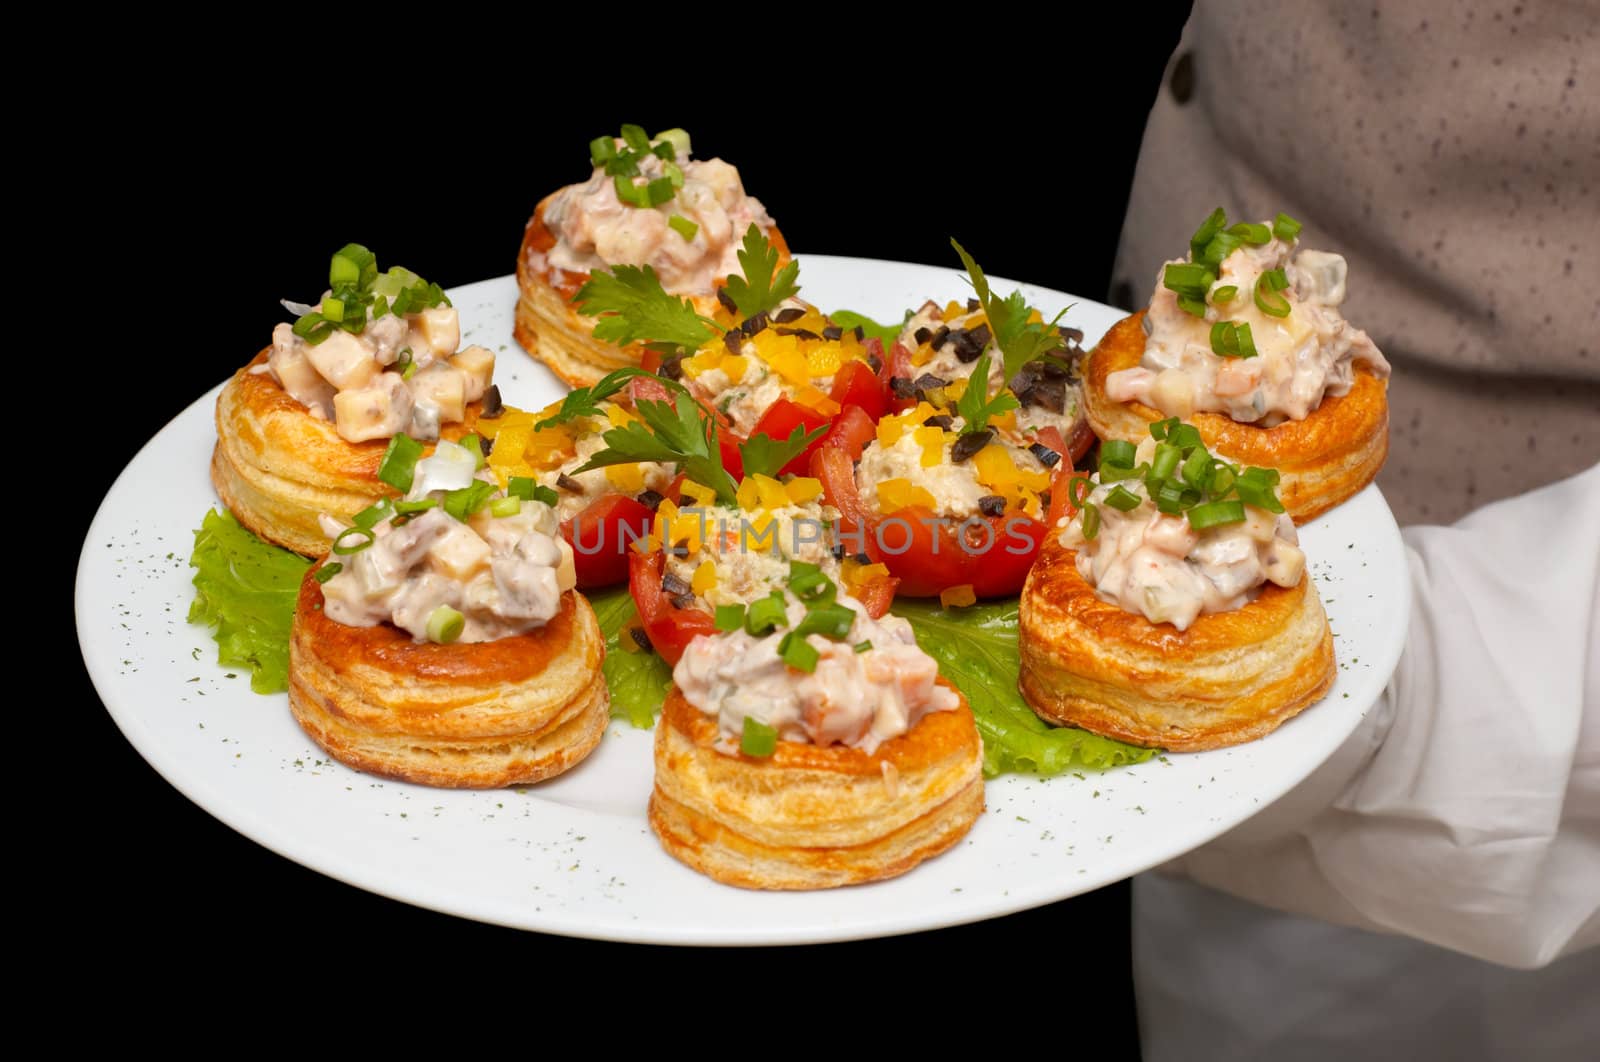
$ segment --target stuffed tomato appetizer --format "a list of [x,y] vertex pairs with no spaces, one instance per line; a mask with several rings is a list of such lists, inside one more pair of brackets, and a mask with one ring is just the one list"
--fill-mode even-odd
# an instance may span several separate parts
[[840,512],[841,537],[897,578],[899,594],[939,598],[951,606],[1018,593],[1049,526],[1067,510],[1064,477],[1094,442],[1083,420],[1076,375],[1077,335],[1046,321],[1016,293],[1006,299],[993,295],[979,267],[961,250],[977,296],[971,302],[940,307],[930,303],[911,318],[883,368],[889,409],[859,447],[839,445],[814,453],[809,469],[823,485],[825,501]]

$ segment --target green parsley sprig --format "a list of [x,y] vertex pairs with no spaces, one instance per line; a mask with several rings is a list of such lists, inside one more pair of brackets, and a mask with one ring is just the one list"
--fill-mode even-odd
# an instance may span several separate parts
[[757,433],[739,446],[745,476],[763,475],[776,477],[781,469],[830,429],[826,424],[807,433],[804,425],[796,425],[786,440],[775,439],[765,433]]
[[535,423],[535,431],[561,425],[580,417],[597,417],[605,414],[601,404],[621,392],[628,382],[635,378],[646,378],[657,381],[669,389],[684,394],[688,393],[682,385],[638,367],[624,367],[611,372],[589,387],[574,388],[564,396],[559,411]]
[[1066,308],[1047,324],[1028,320],[1032,312],[1020,290],[1002,299],[992,291],[982,270],[959,242],[952,238],[951,242],[961,259],[1003,358],[1005,380],[1009,381],[1027,364],[1064,348],[1065,344],[1057,326]]
[[793,259],[779,270],[780,253],[753,222],[744,235],[742,247],[737,256],[744,276],[729,275],[725,283],[725,290],[743,317],[748,318],[774,309],[786,299],[795,296],[799,289],[797,281],[799,266]]
[[620,265],[609,271],[597,271],[576,291],[572,301],[579,314],[597,318],[593,333],[596,338],[622,346],[637,342],[664,354],[690,353],[716,336],[721,329],[712,319],[698,313],[689,299],[676,297],[665,292],[653,267]]
[[717,424],[696,402],[680,400],[676,407],[669,401],[639,400],[635,406],[639,419],[608,430],[601,437],[607,447],[596,453],[572,474],[619,464],[647,461],[673,464],[691,479],[713,489],[721,503],[735,505],[737,486],[722,464]]
[[988,382],[990,366],[990,354],[986,350],[976,361],[966,387],[956,402],[956,411],[964,421],[961,434],[971,434],[985,429],[990,419],[1020,406],[1019,400],[1003,386],[992,398],[988,393]]

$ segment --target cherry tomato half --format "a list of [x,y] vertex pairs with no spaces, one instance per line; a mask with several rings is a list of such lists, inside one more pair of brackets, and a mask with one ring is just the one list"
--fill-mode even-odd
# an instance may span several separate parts
[[597,499],[561,526],[562,534],[573,550],[578,585],[579,589],[596,589],[621,583],[629,577],[629,545],[647,535],[654,515],[650,509],[633,498],[619,494],[608,494]]
[[716,630],[712,615],[699,608],[680,609],[673,605],[661,589],[665,558],[662,553],[641,553],[630,549],[628,560],[629,588],[644,629],[653,647],[669,665],[676,665],[688,643],[696,636],[714,634]]

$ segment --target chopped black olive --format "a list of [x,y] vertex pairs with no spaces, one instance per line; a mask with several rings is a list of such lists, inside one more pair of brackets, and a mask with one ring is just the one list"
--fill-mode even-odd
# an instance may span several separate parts
[[1071,344],[1081,344],[1085,336],[1083,330],[1076,328],[1065,326],[1058,326],[1058,330],[1064,339],[1065,339]]
[[915,341],[918,345],[925,344],[930,340],[932,333],[927,327],[920,327],[912,334]]
[[994,433],[992,429],[985,428],[961,436],[952,447],[951,460],[956,463],[964,462],[978,453],[992,440]]
[[482,401],[482,410],[480,414],[480,419],[494,419],[500,417],[504,411],[504,406],[500,390],[498,385],[491,385],[486,392]]
[[982,496],[978,501],[979,511],[986,516],[999,516],[1004,514],[1006,507],[1006,501],[1004,497],[997,495]]
[[1061,454],[1053,449],[1041,443],[1030,444],[1029,449],[1040,462],[1047,468],[1055,466],[1061,459]]
[[1017,395],[1024,406],[1035,406],[1057,413],[1063,413],[1065,409],[1065,400],[1066,382],[1061,380],[1040,380]]
[[742,347],[743,336],[741,332],[735,329],[731,329],[723,333],[722,339],[725,346],[729,352],[736,355],[741,353]]
[[653,511],[656,510],[664,499],[663,495],[653,490],[646,490],[637,496],[636,500],[640,504]]
[[652,649],[648,636],[642,628],[638,627],[629,627],[628,632],[630,637],[640,649],[648,651]]
[[784,324],[797,320],[805,315],[805,311],[797,307],[789,307],[779,311],[774,315],[772,319],[775,323]]
[[948,325],[941,325],[939,329],[934,332],[929,341],[930,347],[937,351],[943,345],[951,334],[951,330]]
[[744,321],[740,327],[745,336],[752,337],[764,330],[769,322],[768,316],[765,312],[761,312]]
[[682,610],[688,609],[694,607],[696,602],[695,596],[691,593],[687,593],[669,597],[670,603],[676,608]]
[[719,287],[716,292],[716,297],[719,303],[731,314],[737,315],[739,311],[737,305],[732,298],[724,288]]
[[774,330],[777,334],[796,337],[800,339],[817,340],[821,338],[818,334],[808,329],[801,328],[775,327]]
[[492,453],[494,445],[495,439],[489,436],[480,436],[480,444],[482,453],[486,458]]
[[832,546],[830,551],[835,560],[842,560],[845,556],[845,548],[843,542],[835,542]]
[[910,379],[897,376],[890,379],[890,390],[898,398],[913,398],[917,390]]
[[832,341],[836,341],[841,339],[843,334],[843,330],[840,326],[834,325],[830,325],[823,329],[821,334],[824,339]]
[[978,344],[980,350],[991,342],[992,335],[991,331],[986,322],[968,331],[969,340]]
[[668,572],[663,577],[661,586],[663,593],[674,597],[692,593],[691,584],[675,574]]
[[954,422],[951,416],[943,414],[929,417],[924,421],[924,425],[933,427],[937,427],[943,430],[953,430],[954,426]]
[[951,332],[950,338],[954,346],[956,357],[963,363],[970,363],[977,360],[983,350],[984,344],[976,340],[975,333],[971,331],[958,329]]
[[859,552],[850,556],[850,559],[856,563],[862,565],[868,565],[873,563],[870,555],[864,552]]
[[564,473],[558,475],[556,482],[557,487],[570,493],[582,494],[586,492],[584,487],[579,481]]
[[981,303],[976,297],[968,299],[966,305],[968,312],[976,312],[981,309]]
[[665,379],[676,380],[680,379],[682,375],[682,367],[683,355],[676,354],[665,358],[657,371],[658,375]]
[[946,387],[950,381],[936,376],[930,373],[925,373],[913,380],[913,389],[917,391],[926,391]]
[[858,342],[865,342],[865,331],[863,326],[858,325],[853,328],[853,334]]

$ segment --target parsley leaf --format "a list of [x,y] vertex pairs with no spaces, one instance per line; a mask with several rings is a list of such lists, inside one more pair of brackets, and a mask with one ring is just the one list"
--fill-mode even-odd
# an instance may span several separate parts
[[610,272],[595,272],[571,299],[579,314],[597,318],[593,333],[596,338],[619,346],[639,342],[665,353],[684,353],[693,351],[716,335],[718,325],[695,311],[692,301],[666,294],[653,268],[619,265]]
[[956,403],[957,412],[965,422],[961,434],[970,434],[984,429],[991,418],[1020,406],[1018,399],[1003,387],[992,399],[988,395],[988,382],[990,366],[990,355],[986,350],[976,362],[966,388]]
[[730,275],[725,282],[725,290],[743,317],[747,318],[775,308],[785,299],[798,293],[798,263],[792,260],[774,275],[780,255],[753,222],[744,236],[742,250],[737,253],[744,277]]
[[745,476],[760,474],[776,477],[781,469],[830,429],[825,425],[808,433],[803,425],[796,425],[786,440],[778,440],[764,433],[757,433],[739,446]]
[[712,488],[724,504],[736,505],[736,486],[722,464],[716,422],[693,401],[679,401],[677,409],[669,401],[641,400],[636,403],[636,411],[640,419],[608,430],[601,437],[607,448],[596,453],[573,474],[613,465],[643,461],[671,463],[692,480]]
[[962,260],[1004,360],[1004,379],[1009,382],[1026,363],[1064,348],[1064,342],[1056,326],[1066,311],[1065,307],[1049,324],[1028,321],[1031,311],[1020,290],[1002,299],[993,293],[980,267],[957,241],[952,239],[951,243]]
[[[903,329],[904,320],[898,324],[884,325],[863,314],[848,310],[840,310],[828,315],[830,322],[848,331],[860,326],[866,338],[878,338],[886,347],[894,343]],[[909,319],[912,311],[906,311],[905,319]]]
[[566,423],[576,418],[601,416],[604,411],[600,404],[621,391],[632,378],[645,377],[659,380],[670,388],[678,385],[641,368],[625,367],[611,372],[589,387],[573,389],[563,398],[560,409],[554,414],[539,421],[535,426],[536,431]]

